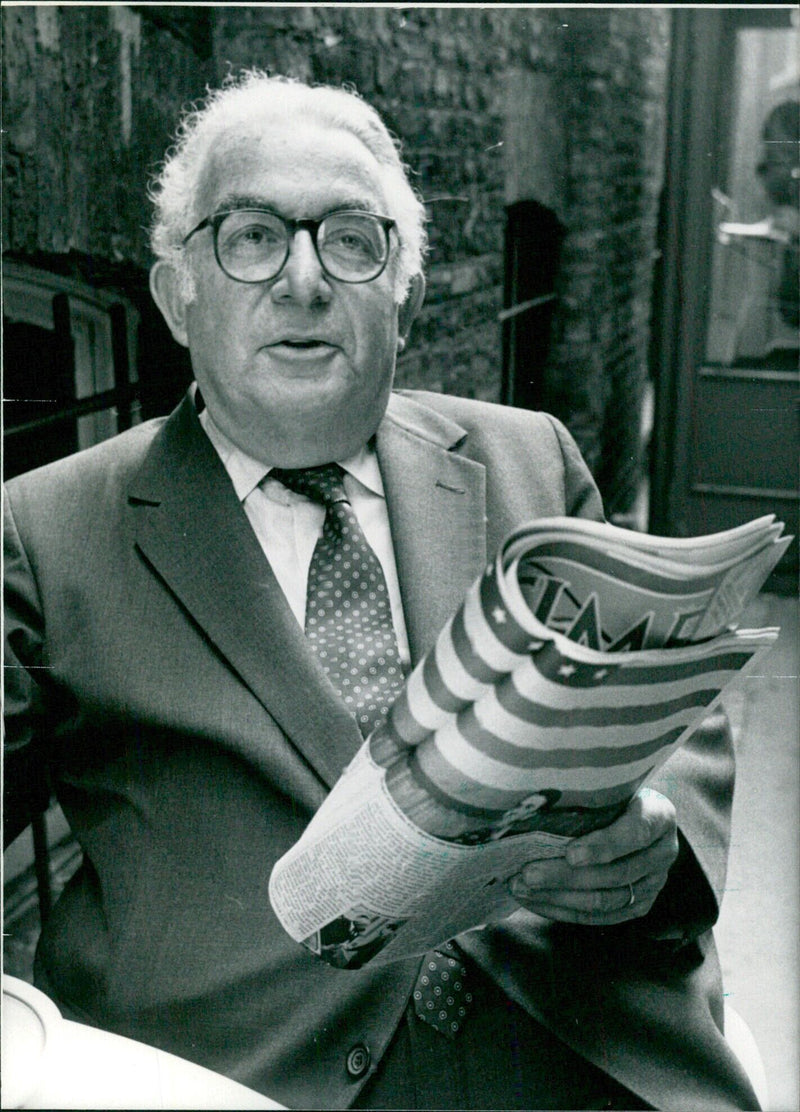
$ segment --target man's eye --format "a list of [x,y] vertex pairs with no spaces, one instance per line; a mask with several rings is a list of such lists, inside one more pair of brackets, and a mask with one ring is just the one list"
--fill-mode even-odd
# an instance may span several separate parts
[[326,236],[325,243],[326,249],[340,255],[358,256],[369,259],[374,259],[380,256],[381,251],[380,245],[373,237],[358,230],[350,229],[341,229]]
[[262,224],[250,224],[233,231],[225,238],[225,246],[227,250],[251,250],[256,248],[267,249],[273,249],[281,246],[281,237],[272,229]]
[[369,247],[369,242],[363,235],[353,232],[343,232],[336,233],[328,238],[327,242],[329,246],[336,246],[356,251],[367,250]]

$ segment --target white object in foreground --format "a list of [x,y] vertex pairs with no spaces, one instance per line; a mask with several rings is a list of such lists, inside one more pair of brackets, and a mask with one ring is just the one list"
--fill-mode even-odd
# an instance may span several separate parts
[[4,975],[2,1019],[2,1108],[9,1109],[281,1109],[286,1107],[211,1070],[133,1040],[64,1019],[53,1001],[37,989],[19,979]]

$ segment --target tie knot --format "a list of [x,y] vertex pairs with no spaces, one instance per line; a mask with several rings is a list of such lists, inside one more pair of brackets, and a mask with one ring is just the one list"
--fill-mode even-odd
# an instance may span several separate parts
[[299,469],[272,469],[269,474],[289,489],[308,498],[313,501],[327,506],[337,502],[348,501],[343,484],[343,470],[337,463],[331,463],[311,468]]

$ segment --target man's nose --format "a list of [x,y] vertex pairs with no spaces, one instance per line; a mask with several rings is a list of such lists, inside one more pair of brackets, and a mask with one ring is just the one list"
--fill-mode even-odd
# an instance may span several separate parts
[[274,299],[282,301],[290,300],[304,306],[320,303],[327,303],[331,296],[331,289],[326,275],[321,265],[309,229],[301,228],[296,231],[290,242],[290,251],[286,263],[272,286],[271,292]]

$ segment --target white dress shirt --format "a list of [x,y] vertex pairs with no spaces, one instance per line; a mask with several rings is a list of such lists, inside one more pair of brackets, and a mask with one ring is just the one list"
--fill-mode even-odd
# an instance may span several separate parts
[[[291,491],[278,481],[269,478],[270,468],[239,449],[217,426],[206,407],[199,415],[201,424],[224,465],[267,559],[298,623],[304,628],[308,574],[313,552],[324,525],[325,507]],[[408,668],[410,654],[383,484],[377,459],[373,450],[366,446],[353,456],[338,462],[345,472],[344,487],[354,512],[369,543],[381,563],[387,584],[394,627],[402,664]]]

